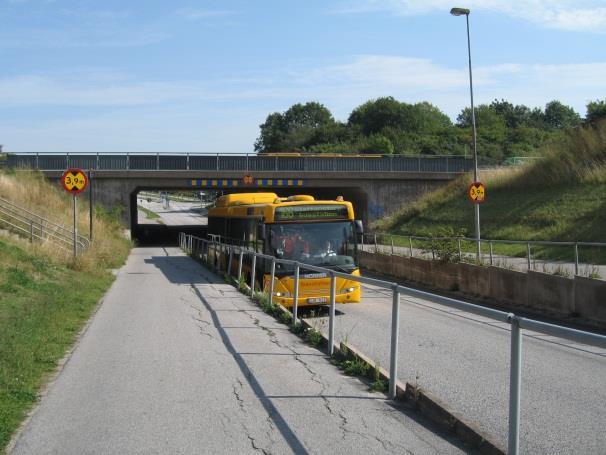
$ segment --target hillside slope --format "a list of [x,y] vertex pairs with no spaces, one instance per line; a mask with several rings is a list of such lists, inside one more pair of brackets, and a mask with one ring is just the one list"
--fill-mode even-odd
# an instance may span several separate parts
[[[487,186],[487,198],[480,208],[482,238],[496,239],[606,242],[606,120],[596,125],[570,130],[563,141],[546,152],[546,158],[525,167],[480,172],[480,180]],[[431,193],[397,213],[376,223],[374,228],[388,233],[407,235],[474,235],[474,210],[466,195],[467,187],[471,180],[471,175],[465,175],[441,189]]]

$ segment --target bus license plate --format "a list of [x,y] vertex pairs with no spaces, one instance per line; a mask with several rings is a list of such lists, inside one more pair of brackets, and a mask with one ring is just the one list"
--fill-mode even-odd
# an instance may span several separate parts
[[324,297],[319,297],[317,298],[309,298],[307,299],[307,303],[313,304],[322,303],[326,303],[328,299]]

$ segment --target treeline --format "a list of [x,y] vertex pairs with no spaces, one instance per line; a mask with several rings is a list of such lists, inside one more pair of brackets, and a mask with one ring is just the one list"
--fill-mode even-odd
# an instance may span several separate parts
[[[472,133],[471,108],[466,108],[459,114],[455,123],[437,107],[427,102],[412,104],[398,101],[392,97],[384,97],[366,102],[353,110],[346,122],[336,121],[330,111],[317,101],[294,105],[282,113],[271,113],[260,127],[260,134],[255,143],[255,151],[262,153],[296,152],[307,153],[344,153],[458,155],[471,154]],[[477,106],[475,110],[477,133],[477,147],[479,156],[501,161],[514,156],[535,156],[540,154],[540,148],[549,141],[560,136],[565,130],[606,116],[606,100],[589,102],[584,120],[573,108],[558,101],[548,102],[544,109],[511,104],[505,100],[496,100],[491,103]]]

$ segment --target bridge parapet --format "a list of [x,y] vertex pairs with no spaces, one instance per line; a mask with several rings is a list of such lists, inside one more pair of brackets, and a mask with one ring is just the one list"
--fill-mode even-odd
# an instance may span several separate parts
[[223,154],[210,155],[206,154],[56,154],[37,153],[39,154],[9,154],[7,166],[17,168],[28,168],[46,171],[61,170],[74,167],[78,168],[100,170],[135,170],[139,171],[154,170],[228,171],[305,172],[375,172],[411,173],[428,172],[463,173],[473,169],[473,160],[469,157],[453,155],[372,155],[368,156],[300,155],[294,156],[245,154],[241,155]]

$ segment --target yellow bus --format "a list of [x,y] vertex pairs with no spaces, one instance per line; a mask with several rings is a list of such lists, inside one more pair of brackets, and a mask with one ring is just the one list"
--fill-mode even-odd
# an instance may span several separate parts
[[[226,243],[252,248],[256,251],[282,259],[288,259],[355,275],[360,275],[358,263],[357,234],[362,233],[362,223],[354,218],[353,205],[340,197],[335,200],[315,200],[313,196],[303,195],[280,197],[274,193],[241,193],[221,196],[208,212],[208,233],[219,238]],[[330,296],[330,278],[328,274],[306,271],[302,266],[300,270],[298,306],[328,304]],[[276,263],[274,290],[274,301],[288,307],[292,307],[294,288],[294,266]],[[337,277],[336,284],[336,302],[349,303],[359,302],[361,297],[360,283]],[[269,292],[271,261],[259,260],[256,267],[256,278],[265,292]],[[250,282],[250,260],[245,260],[242,269],[248,282]],[[238,267],[237,258],[233,257],[231,274]],[[225,265],[226,258],[220,258]]]

